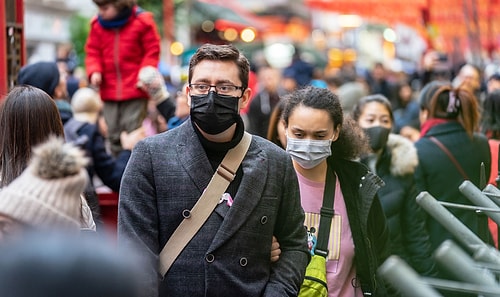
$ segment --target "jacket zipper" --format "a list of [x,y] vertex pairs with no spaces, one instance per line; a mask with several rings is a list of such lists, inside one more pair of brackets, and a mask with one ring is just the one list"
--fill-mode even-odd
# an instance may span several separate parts
[[114,49],[114,55],[113,55],[115,67],[116,77],[117,81],[116,90],[116,99],[120,102],[123,96],[122,91],[123,91],[122,84],[122,80],[120,68],[119,57],[120,50],[119,49],[119,43],[120,37],[119,30],[115,28]]

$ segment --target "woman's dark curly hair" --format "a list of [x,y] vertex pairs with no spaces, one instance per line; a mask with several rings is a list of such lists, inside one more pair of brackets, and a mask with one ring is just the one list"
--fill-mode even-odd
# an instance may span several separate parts
[[282,117],[287,128],[288,126],[288,120],[295,108],[301,105],[308,107],[327,111],[334,125],[333,129],[337,129],[340,124],[340,134],[337,140],[332,143],[332,155],[336,158],[340,158],[352,160],[358,158],[360,154],[368,150],[368,143],[365,135],[362,129],[358,126],[356,122],[350,118],[344,118],[342,108],[338,96],[327,89],[314,87],[309,86],[298,90],[290,94],[286,95],[285,99],[287,103],[283,111]]

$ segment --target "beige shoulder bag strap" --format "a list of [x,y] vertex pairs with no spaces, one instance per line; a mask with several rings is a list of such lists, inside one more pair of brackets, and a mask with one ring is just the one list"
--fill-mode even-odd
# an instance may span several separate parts
[[251,142],[252,137],[249,133],[245,132],[241,140],[236,147],[228,151],[212,178],[207,187],[188,215],[183,220],[171,236],[163,248],[159,256],[160,261],[159,266],[160,273],[164,276],[183,249],[198,231],[215,208],[219,202],[222,195],[236,175],[236,172],[246,153]]

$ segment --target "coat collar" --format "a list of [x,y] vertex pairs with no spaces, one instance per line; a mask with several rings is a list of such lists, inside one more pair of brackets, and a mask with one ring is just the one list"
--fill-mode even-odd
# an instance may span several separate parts
[[392,175],[397,176],[403,176],[409,174],[413,174],[418,163],[418,155],[415,147],[411,141],[406,138],[396,134],[390,134],[387,142],[386,149],[383,154],[382,158],[390,157],[390,171]]
[[459,122],[455,121],[450,121],[445,123],[444,123],[434,126],[426,133],[424,137],[436,136],[438,135],[451,133],[459,131],[464,131],[463,127]]

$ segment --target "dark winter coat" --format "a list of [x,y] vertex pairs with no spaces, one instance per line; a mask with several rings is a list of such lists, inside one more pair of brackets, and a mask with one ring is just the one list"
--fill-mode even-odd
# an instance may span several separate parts
[[265,138],[267,135],[270,118],[271,113],[279,101],[280,99],[280,94],[276,93],[270,93],[265,90],[258,93],[252,100],[247,114],[249,123],[248,132],[255,135],[258,135]]
[[[415,199],[417,195],[414,178],[415,169],[418,164],[418,158],[416,150],[412,142],[401,136],[394,134],[390,134],[387,144],[379,158],[376,167],[376,174],[384,181],[385,185],[378,192],[378,196],[387,219],[390,237],[391,249],[391,253],[399,256],[414,268],[420,275],[434,275],[434,265],[432,259],[432,252],[426,227],[424,211],[420,208]],[[367,159],[362,159],[363,163],[367,163]]]
[[327,160],[337,174],[346,206],[350,226],[352,233],[355,249],[355,261],[357,276],[356,284],[360,285],[365,295],[378,296],[387,296],[386,286],[382,280],[377,277],[377,269],[385,260],[389,255],[389,236],[385,216],[376,193],[383,184],[383,181],[372,173],[362,163],[331,157]]
[[[490,173],[490,152],[488,142],[484,135],[476,134],[471,139],[460,123],[452,121],[434,126],[421,138],[415,144],[417,149],[419,162],[415,174],[415,179],[418,192],[427,191],[435,198],[440,201],[471,205],[470,201],[459,191],[459,187],[465,179],[460,173],[448,156],[434,143],[428,138],[433,135],[445,145],[461,166],[472,183],[479,187],[481,162],[484,162],[486,170],[486,178]],[[442,225],[431,217],[427,215],[426,224],[428,229],[433,251],[445,240],[454,238]],[[447,209],[463,222],[474,232],[478,235],[478,215],[473,211],[454,208]]]
[[[119,191],[121,179],[126,166],[131,154],[131,150],[122,150],[119,154],[116,159],[107,152],[105,145],[105,139],[99,131],[97,125],[88,123],[82,123],[82,126],[76,131],[79,136],[85,135],[85,141],[82,148],[85,150],[86,154],[90,159],[90,163],[87,167],[90,179],[96,174],[100,178],[103,183],[115,192]],[[68,130],[65,127],[65,134],[68,134]],[[75,119],[71,119],[71,121],[75,121]]]
[[[180,254],[163,279],[159,280],[158,265],[158,255],[170,236],[183,219],[182,213],[186,209],[192,209],[211,179],[214,171],[191,121],[186,121],[179,127],[147,138],[136,145],[124,174],[120,193],[118,223],[118,245],[135,244],[139,251],[149,262],[145,276],[147,283],[147,296],[165,296],[296,296],[309,258],[304,220],[304,213],[301,207],[298,181],[290,158],[285,151],[268,141],[253,135],[250,146],[240,166],[242,174],[239,185],[231,207],[224,203],[218,205],[198,232]],[[279,260],[271,265],[270,254],[273,234],[277,237],[282,252]]]

